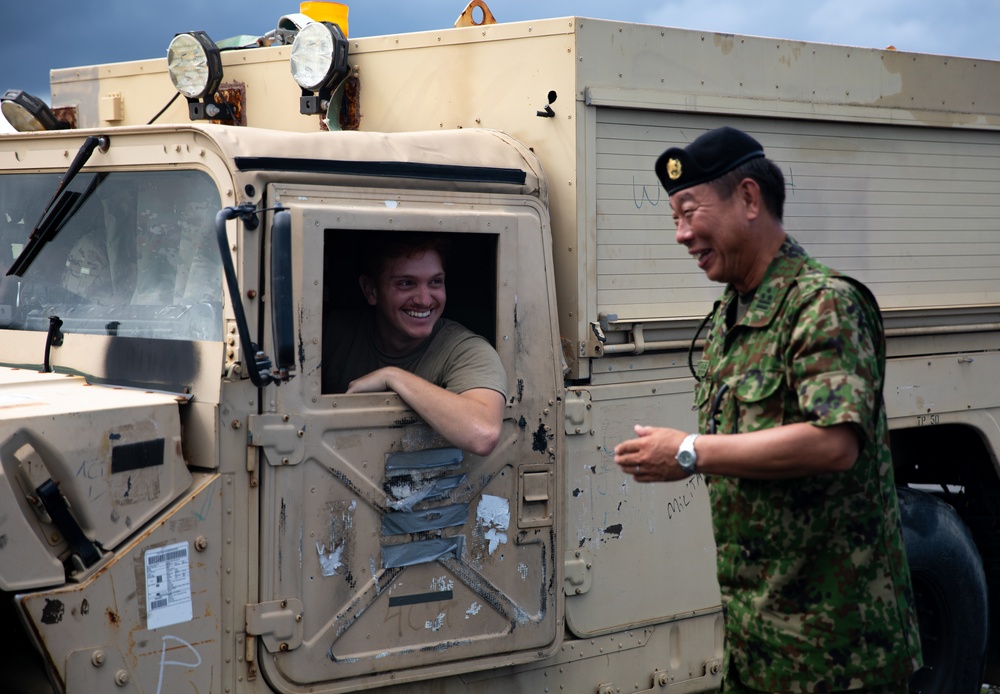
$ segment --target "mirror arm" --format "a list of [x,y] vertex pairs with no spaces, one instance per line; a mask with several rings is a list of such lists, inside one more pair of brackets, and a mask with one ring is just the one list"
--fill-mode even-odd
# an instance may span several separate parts
[[249,371],[250,380],[258,389],[276,381],[270,372],[271,368],[270,360],[251,339],[245,312],[241,300],[241,293],[229,246],[226,230],[227,221],[239,217],[245,221],[249,218],[253,219],[247,228],[256,228],[257,221],[255,207],[249,203],[235,207],[227,207],[217,212],[215,220],[215,230],[227,286],[232,303],[239,339],[245,350],[249,350],[253,363]]

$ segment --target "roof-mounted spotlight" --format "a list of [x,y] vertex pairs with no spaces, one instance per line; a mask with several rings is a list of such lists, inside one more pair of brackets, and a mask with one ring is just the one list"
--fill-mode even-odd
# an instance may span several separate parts
[[40,131],[66,129],[69,125],[57,119],[51,109],[40,99],[23,91],[11,89],[5,92],[0,98],[0,110],[7,121],[19,132]]
[[332,95],[350,73],[350,66],[348,60],[348,42],[341,29],[337,24],[329,22],[315,22],[306,25],[299,31],[292,45],[290,63],[292,75],[301,88],[300,110],[302,114],[326,113]]
[[178,92],[187,99],[190,120],[210,120],[233,121],[232,109],[228,103],[216,99],[216,93],[221,83],[223,72],[220,50],[205,32],[197,31],[177,34],[169,45],[167,55],[167,70],[174,85]]

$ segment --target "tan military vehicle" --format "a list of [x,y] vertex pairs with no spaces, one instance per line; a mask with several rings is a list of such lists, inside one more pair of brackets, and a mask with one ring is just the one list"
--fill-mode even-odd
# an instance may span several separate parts
[[[713,692],[722,677],[722,618],[704,479],[638,486],[613,465],[612,449],[640,421],[694,429],[689,347],[698,352],[697,328],[718,292],[674,243],[669,206],[651,169],[658,153],[724,123],[752,132],[782,167],[790,184],[785,226],[816,256],[868,283],[884,308],[890,358],[886,398],[928,666],[914,680],[920,692],[979,691],[1000,596],[997,453],[1000,441],[1000,95],[1000,63],[699,32],[572,17],[501,25],[476,1],[453,29],[348,40],[339,26],[293,12],[251,46],[217,45],[198,32],[176,37],[167,58],[52,71],[52,111],[22,91],[4,93],[4,112],[22,131],[0,141],[0,581],[6,686],[20,692],[308,692]],[[439,231],[452,237],[448,313],[493,343],[507,369],[509,391],[501,443],[485,458],[450,446],[393,394],[323,393],[323,341],[339,328],[331,315],[358,306],[356,251],[361,240],[386,231]]]

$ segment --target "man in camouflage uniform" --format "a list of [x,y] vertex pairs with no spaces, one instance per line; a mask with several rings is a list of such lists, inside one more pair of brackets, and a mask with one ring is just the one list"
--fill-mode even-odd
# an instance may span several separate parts
[[730,127],[703,134],[684,149],[670,148],[657,160],[656,171],[669,195],[679,240],[710,279],[728,284],[711,317],[703,355],[696,369],[700,436],[673,429],[635,426],[637,437],[616,447],[616,462],[639,482],[677,480],[697,471],[708,476],[726,625],[725,692],[906,692],[910,674],[921,665],[919,636],[902,538],[883,403],[884,341],[878,307],[868,289],[815,261],[783,230],[784,178],[756,140]]

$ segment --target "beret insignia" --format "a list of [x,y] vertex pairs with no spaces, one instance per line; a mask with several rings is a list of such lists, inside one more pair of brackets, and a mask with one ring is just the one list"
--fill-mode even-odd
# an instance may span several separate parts
[[706,132],[684,147],[672,147],[663,152],[656,161],[654,171],[669,195],[690,187],[711,181],[720,177],[748,161],[765,155],[762,145],[747,133],[728,126]]

